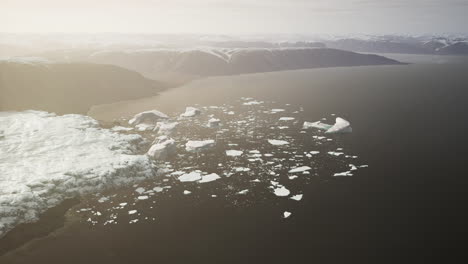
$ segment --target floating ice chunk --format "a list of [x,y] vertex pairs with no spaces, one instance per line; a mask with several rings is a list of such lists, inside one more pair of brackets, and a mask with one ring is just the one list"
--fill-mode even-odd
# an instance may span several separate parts
[[304,166],[300,167],[294,168],[288,171],[290,173],[294,173],[303,172],[309,170],[313,169],[312,168],[308,166]]
[[191,194],[191,191],[185,190],[184,189],[183,194],[186,195]]
[[103,203],[109,200],[109,197],[101,197],[98,201],[99,203]]
[[186,144],[186,151],[193,152],[197,152],[202,151],[209,148],[213,147],[215,145],[215,141],[213,140],[204,140],[200,141],[188,141]]
[[165,159],[170,155],[174,153],[176,148],[175,145],[175,141],[172,139],[163,139],[163,140],[155,144],[148,150],[147,154],[155,159]]
[[277,196],[283,197],[284,196],[288,196],[290,193],[290,191],[283,186],[280,187],[275,189],[274,190],[274,194]]
[[131,210],[127,212],[129,213],[127,214],[132,215],[137,213],[137,210]]
[[120,203],[119,206],[123,207],[127,205],[127,203]]
[[366,168],[370,166],[367,165],[360,165],[359,168]]
[[150,131],[154,129],[155,125],[153,124],[142,123],[135,126],[135,127],[137,131]]
[[198,182],[201,183],[205,183],[214,181],[221,178],[218,174],[214,173],[213,173],[206,175],[202,176],[202,179]]
[[119,132],[126,131],[130,131],[134,129],[130,127],[128,127],[116,126],[110,129],[113,131]]
[[293,196],[289,199],[297,200],[295,201],[299,201],[303,198],[303,194],[298,194]]
[[282,117],[278,120],[281,121],[290,121],[296,119],[293,117]]
[[142,196],[138,196],[137,199],[140,200],[146,200],[150,197],[146,195]]
[[229,115],[234,115],[236,113],[234,111],[230,111],[226,113]]
[[140,220],[138,219],[132,219],[134,220],[130,220],[129,223],[129,224],[133,224],[138,222]]
[[215,128],[220,126],[220,122],[221,122],[220,120],[215,118],[212,118],[208,120],[208,122],[207,126],[211,128]]
[[329,151],[328,154],[333,156],[337,156],[344,155],[344,153],[342,152]]
[[284,109],[272,109],[271,112],[274,113],[283,112],[286,110]]
[[354,171],[358,169],[355,165],[351,164],[349,164],[350,168],[350,171]]
[[343,119],[344,118],[337,117],[334,125],[325,132],[328,133],[351,133],[352,131],[352,129],[349,122]]
[[312,155],[316,155],[320,153],[319,151],[310,151],[309,153]]
[[279,126],[278,129],[283,130],[283,129],[287,129],[290,127],[286,126]]
[[287,218],[293,213],[286,211],[283,213],[283,217],[286,218]]
[[162,192],[164,189],[164,188],[157,186],[158,187],[154,187],[153,190],[158,193],[158,192]]
[[199,109],[192,107],[186,107],[186,111],[182,114],[179,116],[184,117],[193,117],[198,115],[202,113],[201,112]]
[[319,121],[315,122],[307,122],[307,121],[303,123],[303,129],[317,128],[318,129],[323,130],[327,130],[331,128],[332,126],[333,125],[326,124]]
[[240,156],[243,154],[243,151],[235,150],[226,150],[226,155],[229,156],[235,157]]
[[182,175],[178,177],[178,180],[181,182],[192,182],[197,181],[202,179],[201,174],[200,172],[195,171],[193,172],[187,173]]
[[262,182],[258,179],[253,179],[255,180],[251,180],[251,182],[256,182],[257,183]]
[[235,170],[237,172],[246,172],[250,171],[250,168],[242,167],[236,167]]
[[250,190],[247,189],[237,192],[237,194],[244,194],[248,193],[248,191]]
[[352,172],[350,171],[344,171],[346,172],[336,173],[332,176],[338,177],[336,176],[353,176]]
[[134,126],[142,123],[153,124],[153,126],[159,121],[164,119],[168,119],[169,117],[165,114],[159,111],[155,110],[150,110],[152,111],[148,111],[142,112],[136,115],[131,119],[130,118],[129,124]]
[[244,102],[243,105],[249,105],[247,106],[254,105],[258,105],[263,103],[263,101],[258,101],[254,100],[252,101]]
[[170,135],[175,129],[179,123],[177,122],[167,122],[169,123],[163,122],[157,122],[156,126],[153,129],[158,131],[158,134],[165,135]]
[[145,191],[145,189],[141,187],[138,188],[134,191],[140,194],[144,193]]
[[292,175],[287,177],[291,180],[298,178],[298,176],[296,175]]
[[289,142],[282,140],[268,139],[268,142],[272,145],[280,146],[283,145],[288,145],[289,143]]

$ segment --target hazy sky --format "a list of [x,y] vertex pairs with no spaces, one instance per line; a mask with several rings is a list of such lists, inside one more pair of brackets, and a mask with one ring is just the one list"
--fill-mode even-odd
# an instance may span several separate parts
[[0,0],[0,32],[115,32],[138,33],[205,33],[228,34],[274,33],[398,33],[468,33],[468,0]]

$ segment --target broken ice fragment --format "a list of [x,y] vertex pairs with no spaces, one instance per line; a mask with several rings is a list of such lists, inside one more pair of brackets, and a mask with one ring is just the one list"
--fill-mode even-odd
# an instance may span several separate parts
[[313,169],[312,168],[308,166],[304,166],[300,167],[294,168],[288,171],[290,173],[294,173],[303,172],[309,170]]
[[175,141],[172,139],[168,138],[163,140],[162,140],[155,144],[148,150],[147,154],[155,159],[166,159],[167,157],[175,152]]
[[289,144],[289,142],[282,140],[268,139],[268,141],[271,145],[282,146],[280,145],[285,145]]
[[198,182],[201,183],[205,183],[214,181],[221,178],[218,174],[214,173],[213,173],[206,175],[202,176],[202,179]]
[[350,171],[344,171],[346,172],[336,173],[332,176],[338,177],[336,176],[353,176],[352,172]]
[[198,109],[193,107],[186,107],[186,111],[182,114],[179,116],[184,117],[193,117],[198,115],[202,112]]
[[302,199],[303,195],[302,194],[298,194],[293,196],[289,199],[297,200],[295,201],[300,201]]
[[191,194],[191,191],[185,190],[184,189],[183,194],[186,195]]
[[137,210],[132,210],[128,211],[129,216],[130,215],[134,215],[133,214],[137,213]]
[[293,213],[286,211],[283,213],[283,217],[286,218],[287,218]]
[[215,141],[213,140],[203,140],[201,141],[188,141],[186,144],[186,150],[190,152],[198,152],[203,150],[214,146],[215,145]]
[[243,151],[235,150],[226,150],[226,155],[229,156],[235,157],[240,156],[243,154]]
[[143,196],[138,196],[137,199],[140,200],[147,200],[149,197],[145,195]]
[[349,122],[343,119],[344,118],[337,117],[334,125],[325,132],[328,133],[351,133],[352,131],[352,129]]
[[215,128],[220,126],[220,122],[221,122],[220,120],[215,118],[212,118],[208,120],[208,122],[207,126],[211,128]]
[[278,120],[281,121],[290,121],[296,119],[293,117],[282,117]]
[[280,187],[275,189],[274,190],[274,194],[277,196],[283,197],[284,196],[288,196],[290,193],[290,191],[283,186]]
[[178,177],[178,180],[181,182],[192,182],[197,181],[201,179],[202,179],[201,174],[202,173],[197,172],[193,171],[195,172],[189,172],[191,173],[184,174]]
[[159,111],[155,110],[150,110],[152,111],[148,111],[142,112],[134,116],[129,122],[130,125],[136,125],[144,123],[151,124],[155,125],[157,121],[159,121],[163,119],[168,119],[169,117],[165,114]]

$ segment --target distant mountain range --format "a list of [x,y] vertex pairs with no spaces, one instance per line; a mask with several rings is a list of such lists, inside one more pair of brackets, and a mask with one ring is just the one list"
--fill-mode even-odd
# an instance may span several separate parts
[[30,59],[19,61],[0,61],[0,111],[35,109],[55,112],[59,114],[72,113],[78,113],[85,114],[91,105],[109,103],[121,100],[135,99],[147,96],[155,95],[166,86],[156,81],[144,78],[141,74],[111,65],[101,65],[89,63],[50,63],[43,61]]

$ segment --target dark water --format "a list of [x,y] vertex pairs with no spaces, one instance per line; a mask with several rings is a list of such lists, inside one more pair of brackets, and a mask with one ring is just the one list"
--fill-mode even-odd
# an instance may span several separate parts
[[262,100],[304,107],[303,115],[312,122],[332,113],[346,117],[353,124],[353,133],[346,138],[345,147],[371,167],[343,180],[319,181],[304,188],[304,199],[291,207],[293,215],[286,221],[278,216],[278,207],[265,202],[256,206],[238,207],[228,206],[222,199],[204,199],[194,204],[191,196],[166,196],[158,201],[157,221],[142,222],[134,225],[117,225],[113,228],[81,226],[45,240],[3,259],[1,263],[190,263],[258,263],[327,262],[337,260],[355,263],[373,263],[388,259],[406,263],[411,255],[417,263],[444,256],[463,249],[467,228],[463,202],[466,195],[466,134],[468,130],[468,113],[465,109],[468,96],[468,65],[442,64],[324,69],[215,78],[200,81],[183,88],[167,92],[151,103],[162,111],[182,111],[186,105],[220,105],[247,96]]

